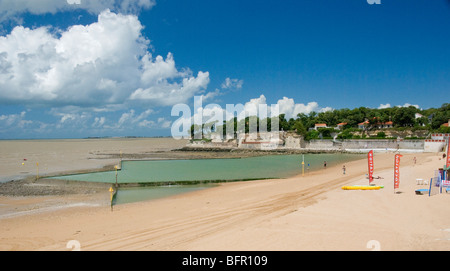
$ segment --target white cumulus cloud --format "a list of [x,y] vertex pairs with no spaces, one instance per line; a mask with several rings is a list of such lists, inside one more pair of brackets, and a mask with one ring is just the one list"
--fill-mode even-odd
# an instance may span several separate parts
[[381,105],[377,108],[379,109],[383,109],[390,108],[391,107],[390,103],[386,103],[388,104],[379,104]]
[[105,124],[106,118],[104,117],[95,117],[94,122],[91,126],[94,127],[101,127]]
[[6,128],[7,127],[16,127],[23,128],[24,126],[32,123],[32,121],[28,120],[25,119],[26,115],[26,111],[23,111],[19,114],[0,115],[0,127]]
[[189,98],[193,97],[194,95],[203,93],[209,83],[209,73],[199,71],[196,77],[192,76],[183,78],[182,83],[170,82],[166,79],[168,78],[158,81],[146,88],[139,88],[130,95],[130,100],[139,100],[154,105],[158,105],[167,106],[179,103],[187,103]]
[[20,16],[22,14],[28,12],[34,14],[43,14],[50,13],[54,14],[58,12],[68,11],[76,9],[82,9],[94,14],[98,14],[104,10],[109,9],[118,12],[128,14],[135,14],[144,9],[150,9],[157,3],[153,0],[65,0],[2,0],[0,3],[0,21],[2,21]]
[[77,4],[77,5],[81,4],[81,0],[67,0],[67,3],[70,4]]
[[280,114],[285,114],[285,118],[289,120],[291,118],[297,118],[297,115],[301,113],[305,114],[309,114],[311,112],[323,112],[333,110],[331,107],[323,107],[325,108],[320,107],[318,103],[313,101],[314,102],[308,102],[307,104],[299,103],[295,103],[294,99],[285,97],[283,97],[283,98],[277,101],[278,107],[279,105],[279,110]]
[[[394,107],[407,107],[412,106],[418,108],[419,108],[419,105],[415,104],[406,103],[402,105],[398,105]],[[385,104],[380,104],[380,107],[379,105],[378,109],[382,109],[391,108],[391,104],[389,103]]]
[[168,54],[165,60],[160,56],[153,57],[149,51],[150,41],[141,34],[143,27],[136,16],[119,14],[106,10],[99,14],[98,21],[89,25],[75,25],[55,36],[47,27],[31,29],[20,26],[14,28],[10,34],[0,37],[0,103],[41,104],[55,106],[63,106],[70,105],[83,107],[110,106],[139,101],[147,105],[160,105],[167,106],[186,101],[196,94],[203,94],[209,82],[209,73],[200,71],[195,77],[189,69],[177,70],[172,53]]
[[420,108],[419,105],[415,104],[406,103],[403,105],[397,105],[397,107],[407,107],[412,106],[418,108]]
[[241,89],[243,85],[243,80],[236,79],[226,78],[224,82],[221,84],[221,88],[224,89],[228,89],[232,88],[237,89]]
[[[265,95],[261,94],[259,97],[250,99],[248,102],[235,104],[229,104],[225,107],[215,104],[203,104],[203,107],[199,107],[192,117],[193,121],[197,116],[197,119],[202,119],[203,123],[209,118],[207,117],[221,114],[223,116],[223,120],[227,121],[235,117],[239,120],[241,120],[248,116],[257,116],[263,119],[267,117],[273,117],[278,115],[276,114],[285,114],[285,118],[288,119],[292,118],[296,119],[298,114],[301,113],[308,114],[313,111],[318,112],[323,112],[333,110],[331,107],[320,107],[317,102],[308,102],[306,105],[301,103],[295,103],[294,99],[285,97],[278,100],[276,104],[268,104]],[[272,112],[273,107],[278,105],[278,110]],[[185,115],[185,121],[188,121]],[[198,117],[202,115],[202,118]]]

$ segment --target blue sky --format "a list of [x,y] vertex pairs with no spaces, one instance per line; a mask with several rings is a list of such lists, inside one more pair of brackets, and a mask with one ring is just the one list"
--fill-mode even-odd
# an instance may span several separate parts
[[55,1],[0,0],[0,138],[64,138],[98,136],[170,136],[170,127],[177,118],[170,115],[173,104],[185,103],[192,107],[195,95],[203,95],[204,104],[213,103],[220,105],[258,103],[279,104],[281,112],[293,117],[298,113],[364,106],[374,108],[413,104],[421,108],[439,107],[445,102],[449,102],[450,76],[450,0],[381,0],[381,4],[371,5],[365,0],[300,0],[268,1],[176,0],[106,1],[80,0]]

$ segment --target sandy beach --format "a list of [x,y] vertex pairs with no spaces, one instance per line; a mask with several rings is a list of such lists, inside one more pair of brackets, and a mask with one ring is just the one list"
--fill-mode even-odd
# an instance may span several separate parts
[[[344,185],[367,184],[367,159],[345,163],[346,171],[344,176],[341,165],[286,179],[225,183],[213,188],[149,201],[117,205],[111,210],[108,204],[109,193],[44,195],[40,196],[0,196],[0,250],[71,250],[67,246],[72,239],[84,250],[199,250],[203,251],[222,250],[317,250],[321,251],[336,250],[450,250],[450,219],[449,212],[450,194],[445,193],[432,196],[415,194],[415,189],[428,187],[416,183],[417,178],[428,180],[433,176],[434,170],[443,166],[442,153],[404,153],[401,159],[400,178],[400,188],[394,194],[393,183],[394,153],[374,153],[375,175],[382,177],[373,181],[378,185],[384,185],[384,189],[369,191],[350,191],[340,189]],[[23,157],[31,164],[46,157],[53,158],[52,162],[39,162],[46,165],[46,174],[70,171],[99,169],[117,162],[117,154],[146,153],[164,152],[178,147],[169,138],[165,146],[162,140],[160,150],[142,144],[145,140],[122,140],[121,145],[105,141],[103,146],[97,141],[89,141],[74,147],[78,152],[43,144],[20,144],[23,148],[2,142],[1,169],[3,179],[33,171],[35,167],[20,168]],[[112,155],[100,158],[105,152]],[[184,142],[175,142],[181,146]]]

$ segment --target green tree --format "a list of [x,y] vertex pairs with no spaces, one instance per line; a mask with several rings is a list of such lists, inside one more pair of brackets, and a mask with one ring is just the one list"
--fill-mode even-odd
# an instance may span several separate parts
[[285,114],[280,114],[279,117],[279,128],[281,132],[281,130],[286,131],[290,130],[289,129],[289,125],[286,119],[285,118]]
[[397,107],[395,113],[394,111],[393,119],[394,125],[398,126],[399,127],[410,127],[414,126],[415,122],[415,113],[417,112],[417,108],[413,106],[408,106],[410,107]]
[[416,119],[416,125],[420,126],[424,126],[425,124],[425,126],[429,124],[428,122],[428,118],[423,116]]
[[306,135],[305,140],[319,139],[319,132],[315,130],[310,130],[312,131],[308,131]]
[[307,132],[307,130],[304,126],[301,120],[299,119],[297,119],[293,125],[293,130],[295,130],[297,134],[301,135],[306,136]]
[[204,137],[203,129],[203,125],[192,124],[189,131],[191,136],[191,139],[203,139]]
[[450,127],[442,126],[436,130],[438,131],[436,132],[441,133],[450,133]]
[[337,135],[337,138],[340,139],[351,139],[353,136],[350,129],[344,129],[341,133]]
[[288,131],[292,131],[296,129],[294,127],[295,123],[295,119],[291,118],[290,118],[287,124],[288,128],[287,126]]
[[326,123],[328,127],[329,126],[335,126],[339,123],[336,112],[333,109],[332,111],[320,112],[317,116],[317,121],[320,123]]
[[314,119],[310,116],[312,115],[307,115],[303,113],[299,113],[297,116],[297,119],[302,122],[303,126],[308,130],[310,128],[314,127],[315,121],[314,123]]
[[331,138],[331,133],[332,133],[336,130],[333,128],[319,128],[318,131],[322,136],[324,138]]
[[431,128],[434,129],[439,129],[441,125],[447,122],[450,118],[450,105],[449,103],[445,103],[438,109],[437,109],[433,115],[431,124]]
[[385,132],[381,132],[383,131],[379,132],[378,131],[377,136],[379,138],[385,138],[386,136]]

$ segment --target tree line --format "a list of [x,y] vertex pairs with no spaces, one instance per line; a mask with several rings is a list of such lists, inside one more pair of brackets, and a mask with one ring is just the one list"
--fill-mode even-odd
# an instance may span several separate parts
[[[394,127],[400,127],[419,128],[433,131],[437,131],[442,128],[442,124],[446,123],[450,118],[450,103],[445,103],[439,108],[431,108],[423,110],[413,106],[403,107],[394,107],[377,109],[362,107],[351,109],[346,108],[317,113],[313,111],[308,114],[299,113],[296,119],[292,119],[286,120],[283,114],[280,115],[280,128],[291,131],[300,129],[300,133],[304,133],[308,128],[312,128],[317,123],[325,123],[329,127],[335,127],[340,123],[346,123],[344,128],[357,128],[358,124],[368,120],[368,128],[377,126],[377,124],[392,121]],[[416,117],[416,113],[421,114]]]
[[[307,139],[316,138],[315,131],[309,131],[318,123],[324,123],[329,127],[335,127],[340,123],[346,123],[343,128],[343,133],[358,128],[358,124],[368,120],[367,129],[375,128],[380,123],[391,121],[394,128],[415,129],[427,130],[431,132],[435,132],[450,133],[450,127],[441,126],[450,119],[450,103],[445,103],[439,108],[420,109],[413,106],[403,107],[394,107],[379,109],[365,107],[361,107],[352,109],[345,108],[332,110],[324,112],[315,112],[313,111],[308,114],[300,113],[294,118],[287,119],[285,114],[278,115],[278,131],[295,131],[297,134],[302,135]],[[227,132],[227,126],[237,133],[241,132],[258,131],[260,126],[267,127],[267,131],[272,131],[271,119],[267,118],[261,120],[254,115],[238,121],[237,117],[223,123],[222,125],[215,123],[206,123],[201,126],[191,125],[191,135],[193,138],[196,133],[201,133],[205,135],[217,131],[222,131],[224,138]],[[331,129],[322,128],[320,132],[328,134],[331,133]]]

